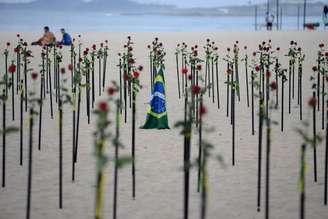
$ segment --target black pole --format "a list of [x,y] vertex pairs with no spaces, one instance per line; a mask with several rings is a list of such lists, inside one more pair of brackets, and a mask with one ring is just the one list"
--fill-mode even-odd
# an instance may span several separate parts
[[120,104],[118,100],[116,103],[116,124],[115,143],[115,160],[114,179],[114,183],[113,208],[113,219],[116,219],[117,217],[117,196],[118,178],[118,165],[119,149],[119,134],[120,136],[119,128]]
[[181,98],[180,87],[180,82],[179,69],[178,54],[177,52],[176,55],[176,64],[177,78],[178,90],[179,100]]
[[38,132],[39,130],[38,141],[38,150],[41,150],[41,142],[42,126],[42,116],[43,100],[43,91],[44,87],[43,89],[44,83],[44,73],[42,73],[41,76],[40,94],[39,113],[39,128]]
[[24,93],[23,80],[21,80],[20,83],[20,164],[22,167],[23,163],[23,114],[24,112],[23,107],[24,97]]
[[[317,163],[316,146],[316,108],[317,107],[313,106],[313,148],[314,164],[314,181],[317,182]],[[313,93],[313,98],[315,98],[315,90]]]
[[308,1],[304,0],[303,7],[303,30],[305,30],[306,20],[306,14],[307,6],[307,2]]
[[301,151],[301,164],[300,179],[300,183],[301,189],[300,187],[301,192],[300,197],[300,219],[304,219],[305,217],[305,159],[306,145],[304,144],[302,144]]
[[261,206],[261,170],[262,146],[262,138],[263,124],[264,106],[264,102],[261,91],[260,93],[259,108],[259,126],[258,145],[258,170],[257,189],[258,190],[257,197],[257,211],[260,212]]
[[3,97],[2,95],[3,101],[3,112],[2,117],[3,115],[2,132],[2,145],[3,143],[2,152],[2,187],[5,187],[6,177],[6,97],[7,99],[6,92],[6,91],[7,90],[3,89]]
[[[59,208],[62,209],[63,203],[63,199],[62,195],[63,189],[63,179],[62,181],[63,173],[63,144],[62,140],[63,128],[62,122],[63,124],[63,120],[62,101],[60,95],[59,97]],[[59,78],[58,79],[59,81]]]
[[134,200],[136,195],[135,193],[136,191],[136,184],[135,167],[135,125],[136,103],[135,83],[136,82],[132,81],[132,196]]
[[27,195],[27,206],[26,215],[26,219],[30,219],[31,200],[32,179],[32,164],[33,146],[33,113],[33,109],[30,109],[29,114],[30,118],[29,119],[29,151],[28,176]]
[[324,182],[324,205],[327,205],[327,189],[328,173],[328,99],[326,102],[327,107],[326,112],[326,136],[325,153],[325,165]]

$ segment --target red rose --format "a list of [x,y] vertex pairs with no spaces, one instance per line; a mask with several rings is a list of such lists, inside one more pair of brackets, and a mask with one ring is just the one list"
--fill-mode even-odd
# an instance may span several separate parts
[[195,45],[196,50],[198,47],[198,45]]
[[325,52],[325,56],[328,57],[328,52]]
[[138,68],[139,71],[143,71],[143,66],[141,65],[139,65]]
[[256,56],[256,52],[253,52],[253,56]]
[[270,84],[270,88],[273,90],[276,90],[277,89],[277,85],[276,81],[272,81]]
[[324,46],[324,44],[322,43],[318,45],[320,46],[318,47],[323,48]]
[[8,48],[10,46],[10,42],[8,42],[6,44]]
[[140,74],[139,72],[135,71],[133,73],[134,78],[138,78]]
[[16,34],[17,37],[20,38],[20,34]]
[[197,85],[193,85],[192,88],[192,93],[195,94],[199,94],[201,90],[201,88]]
[[312,69],[315,73],[318,69],[317,66],[313,66]]
[[28,45],[27,42],[24,42],[23,45],[26,46]]
[[260,67],[258,66],[256,66],[255,69],[256,72],[259,72],[260,71]]
[[60,70],[61,74],[65,74],[66,71],[64,67],[63,66]]
[[202,115],[206,114],[207,110],[205,106],[202,104],[201,103],[199,107],[199,111],[200,115]]
[[188,73],[188,69],[185,67],[183,68],[182,69],[182,74],[187,74]]
[[270,71],[266,71],[266,77],[270,78],[271,76],[271,72]]
[[280,47],[276,47],[278,48],[275,50],[280,51]]
[[188,80],[191,81],[193,77],[192,77],[191,73],[189,76],[188,74]]
[[308,102],[308,105],[311,107],[315,107],[316,105],[316,98],[315,97],[311,97]]
[[196,67],[197,70],[200,71],[202,70],[202,65],[200,64],[199,63]]
[[73,71],[73,66],[74,65],[70,64],[69,63],[68,68],[70,71]]
[[131,36],[128,36],[127,39],[130,40],[131,40]]
[[127,81],[131,79],[130,78],[128,74],[126,73],[124,73],[123,78],[126,82]]
[[86,50],[83,52],[84,56],[88,55],[88,51]]
[[16,70],[16,66],[13,64],[11,64],[8,69],[9,74],[10,73],[14,73]]
[[151,46],[149,45],[146,47],[149,49],[151,49]]
[[84,60],[81,58],[79,58],[79,62],[82,62]]
[[33,72],[31,75],[32,79],[35,80],[37,79],[38,75],[38,73],[37,72]]
[[134,64],[135,62],[135,60],[131,58],[128,60],[129,65],[130,64]]
[[99,103],[98,106],[99,110],[104,111],[108,111],[108,104],[105,102],[103,101]]
[[111,87],[110,86],[107,90],[108,95],[110,95],[110,96],[114,94],[117,90],[115,88]]
[[229,48],[227,48],[227,50],[229,53],[231,49]]
[[94,50],[96,50],[96,45],[94,43],[92,46],[93,51]]
[[19,47],[15,47],[17,48],[14,48],[14,52],[17,53],[19,52]]

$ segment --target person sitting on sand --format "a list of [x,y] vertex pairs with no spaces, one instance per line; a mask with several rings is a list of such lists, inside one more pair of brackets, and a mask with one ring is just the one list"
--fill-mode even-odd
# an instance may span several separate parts
[[71,36],[67,33],[66,33],[64,28],[61,28],[62,38],[63,39],[59,42],[56,43],[59,45],[70,46],[72,44],[72,40]]
[[49,27],[47,26],[45,26],[44,29],[44,34],[38,41],[32,42],[32,45],[46,46],[54,44],[56,41],[55,35],[51,32],[50,31]]

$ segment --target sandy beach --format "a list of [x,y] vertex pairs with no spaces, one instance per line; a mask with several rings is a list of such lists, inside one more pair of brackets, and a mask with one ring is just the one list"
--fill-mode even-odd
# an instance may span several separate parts
[[[209,178],[208,219],[255,219],[264,218],[264,160],[262,164],[263,187],[262,192],[262,212],[256,212],[257,188],[257,116],[255,122],[255,135],[251,136],[251,109],[246,106],[245,78],[243,62],[240,67],[241,87],[241,101],[236,104],[236,166],[231,166],[231,131],[230,120],[226,116],[225,64],[222,58],[226,52],[226,47],[232,47],[237,39],[241,48],[247,45],[249,56],[262,41],[271,39],[273,47],[281,47],[280,57],[285,68],[287,67],[286,53],[291,40],[297,41],[306,54],[303,77],[304,87],[304,120],[310,115],[307,105],[311,85],[308,79],[312,73],[311,67],[316,64],[316,58],[319,43],[328,44],[327,32],[226,32],[206,33],[192,32],[170,33],[73,33],[73,38],[81,34],[83,47],[91,47],[92,43],[98,45],[105,40],[109,40],[109,54],[107,70],[107,85],[112,80],[119,80],[117,53],[121,52],[128,35],[132,37],[137,63],[145,66],[140,78],[143,88],[137,96],[137,126],[143,125],[146,116],[147,104],[150,98],[150,77],[147,45],[157,36],[163,43],[167,53],[166,62],[167,109],[171,130],[136,130],[136,199],[132,200],[131,179],[131,167],[127,166],[119,171],[118,204],[118,219],[182,219],[183,207],[183,138],[173,126],[176,121],[183,119],[183,99],[178,99],[175,58],[175,48],[178,43],[184,42],[190,45],[199,44],[201,57],[205,57],[202,47],[208,38],[216,42],[219,48],[220,59],[220,92],[221,108],[217,110],[217,103],[213,104],[209,98],[204,98],[208,112],[203,121],[216,129],[214,133],[203,137],[215,145],[215,153],[224,156],[225,166],[220,165],[216,160],[209,161]],[[76,170],[76,182],[71,182],[72,160],[72,117],[70,107],[64,109],[64,148],[63,209],[58,208],[58,173],[59,158],[57,109],[54,120],[50,119],[49,96],[44,105],[41,152],[36,149],[38,122],[35,123],[34,136],[32,201],[31,218],[36,219],[69,219],[89,219],[94,217],[95,161],[93,143],[94,117],[91,117],[91,125],[87,124],[84,98],[82,98],[80,140]],[[270,194],[270,219],[294,219],[299,217],[299,190],[298,186],[301,139],[294,130],[300,123],[296,98],[292,103],[292,114],[289,114],[285,103],[285,129],[282,134],[279,126],[274,126],[272,136]],[[25,217],[27,189],[27,121],[25,121],[24,138],[24,166],[19,166],[19,133],[15,133],[7,137],[7,180],[5,188],[0,188],[0,219],[16,219]],[[325,141],[317,146],[318,164],[318,183],[313,182],[313,150],[308,146],[307,155],[306,190],[306,219],[328,219],[328,207],[323,205],[324,161]],[[112,218],[113,194],[113,163],[109,163],[107,169],[104,212],[106,218]],[[190,219],[200,218],[200,195],[196,192],[197,178],[197,170],[193,169],[191,174],[190,201]],[[127,124],[121,123],[121,139],[125,146],[119,153],[130,154],[131,146],[131,112]],[[0,49],[3,54],[6,42],[16,43],[16,32],[0,32]],[[19,97],[15,98],[16,119],[12,122],[10,100],[7,109],[7,124],[19,126]],[[41,60],[41,47],[31,47],[34,57],[30,66],[37,70]],[[196,133],[192,138],[192,160],[197,157],[198,150],[197,141],[198,137]],[[38,38],[41,33],[27,33],[19,33],[26,41],[30,42]],[[69,62],[69,48],[63,48],[65,67]],[[321,113],[318,113],[317,131],[323,134],[321,127]],[[4,73],[4,59],[2,54],[0,62],[0,73]],[[279,121],[280,110],[274,113],[273,118]],[[114,153],[114,147],[108,144],[109,155]],[[11,47],[10,61],[13,57],[13,47]],[[97,97],[97,102],[105,97],[103,93],[103,97]],[[59,39],[61,33],[55,33]],[[241,49],[241,56],[246,53]]]

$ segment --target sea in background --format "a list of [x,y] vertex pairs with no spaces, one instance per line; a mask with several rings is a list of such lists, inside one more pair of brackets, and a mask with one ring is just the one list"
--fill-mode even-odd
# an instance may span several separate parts
[[[43,26],[47,25],[56,30],[63,27],[72,32],[161,32],[173,32],[196,31],[251,31],[255,30],[255,20],[254,16],[176,16],[154,15],[126,15],[110,13],[96,12],[71,12],[49,11],[15,10],[0,10],[0,31],[39,31]],[[298,20],[296,16],[284,16],[282,20],[282,30],[298,30]],[[259,30],[265,30],[264,23],[264,17],[258,17]],[[319,15],[318,17],[307,17],[307,21],[323,23]],[[303,17],[299,21],[299,27],[302,28]]]

